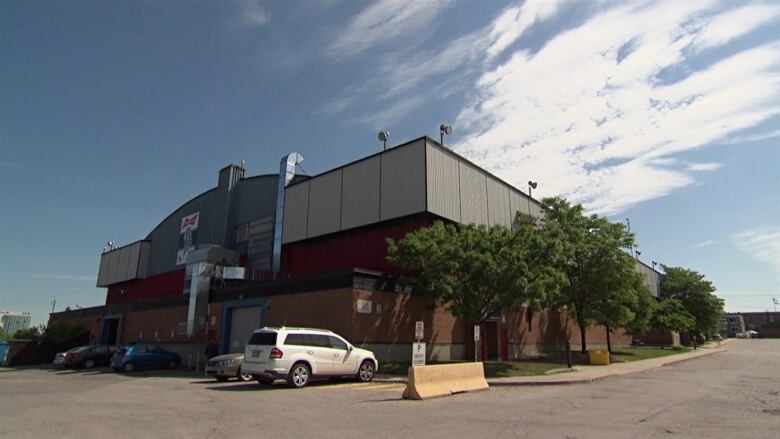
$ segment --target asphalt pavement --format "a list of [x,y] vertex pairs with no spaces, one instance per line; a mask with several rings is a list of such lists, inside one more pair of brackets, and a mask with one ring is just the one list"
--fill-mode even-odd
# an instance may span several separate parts
[[384,383],[321,382],[300,390],[238,382],[221,383],[188,374],[167,371],[123,375],[103,370],[0,369],[0,438],[78,437],[83,438],[125,437],[210,438],[235,437],[380,438],[421,437],[425,439],[462,437],[597,438],[640,438],[673,437],[696,438],[779,438],[780,434],[780,340],[736,340],[722,353],[586,384],[559,386],[495,387],[490,390],[425,401],[401,401],[402,384]]

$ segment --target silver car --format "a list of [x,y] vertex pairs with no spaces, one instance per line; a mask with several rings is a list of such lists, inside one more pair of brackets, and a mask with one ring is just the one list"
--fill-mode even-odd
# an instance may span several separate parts
[[245,382],[254,380],[252,374],[241,372],[241,364],[244,357],[244,353],[232,353],[213,357],[208,360],[206,366],[205,370],[207,374],[215,377],[218,382],[225,382],[234,377],[241,381]]

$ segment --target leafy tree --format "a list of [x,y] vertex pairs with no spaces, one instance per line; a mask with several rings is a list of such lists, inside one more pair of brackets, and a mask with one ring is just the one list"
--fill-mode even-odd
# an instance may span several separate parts
[[651,291],[645,287],[644,289],[638,289],[637,300],[633,305],[632,310],[634,314],[634,318],[624,326],[627,333],[635,337],[639,337],[647,333],[652,327],[652,321],[655,311],[658,306],[658,301]]
[[8,334],[1,330],[0,331],[0,341],[4,341],[12,339],[11,335]]
[[437,221],[432,226],[409,234],[398,242],[388,239],[388,261],[407,272],[403,280],[413,286],[416,291],[441,301],[453,315],[464,318],[468,323],[477,323],[483,320],[495,309],[515,309],[526,302],[537,308],[547,301],[547,294],[554,294],[563,279],[562,274],[550,261],[558,250],[558,243],[550,240],[542,227],[537,225],[531,216],[519,214],[515,222],[514,231],[502,226],[461,225],[445,224]]
[[36,340],[40,338],[41,334],[40,327],[34,326],[29,328],[18,330],[13,334],[13,338],[19,340]]
[[664,331],[683,331],[690,330],[695,324],[695,318],[686,309],[684,305],[679,299],[669,298],[661,301],[654,314],[652,321],[655,328]]
[[566,276],[566,283],[562,289],[560,299],[552,305],[559,308],[565,307],[572,316],[580,329],[582,353],[586,352],[586,329],[595,323],[602,323],[613,325],[624,322],[630,318],[630,305],[635,300],[637,279],[634,267],[635,261],[623,250],[634,245],[633,235],[627,231],[622,223],[612,223],[606,219],[596,215],[586,216],[582,205],[571,205],[564,198],[544,198],[545,216],[548,221],[555,222],[562,235],[563,258],[561,264]]
[[713,284],[705,279],[704,275],[692,270],[680,267],[670,267],[661,265],[665,272],[660,285],[662,298],[673,298],[679,300],[694,319],[694,324],[690,329],[697,334],[704,334],[708,336],[718,331],[721,317],[724,311],[724,301],[713,294],[716,290]]
[[44,341],[48,341],[57,342],[67,340],[82,334],[87,331],[82,326],[56,322],[44,328],[41,335],[41,339]]
[[644,325],[649,326],[649,314],[652,310],[654,304],[645,300],[648,296],[652,297],[648,289],[643,282],[643,275],[634,269],[636,262],[627,254],[623,261],[623,268],[608,278],[603,279],[602,285],[603,291],[598,300],[595,311],[595,321],[606,329],[608,351],[611,352],[611,337],[610,330],[619,327],[627,328],[626,332],[631,332],[627,327],[633,324],[635,329]]

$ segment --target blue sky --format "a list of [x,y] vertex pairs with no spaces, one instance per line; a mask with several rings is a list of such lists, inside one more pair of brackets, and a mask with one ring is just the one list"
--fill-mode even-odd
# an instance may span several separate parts
[[103,304],[106,291],[94,287],[100,252],[107,240],[128,243],[141,238],[178,205],[214,185],[220,166],[246,159],[250,175],[275,172],[279,158],[289,150],[303,153],[305,170],[313,174],[378,150],[377,130],[388,129],[393,144],[426,134],[436,137],[441,121],[454,124],[449,145],[522,189],[530,178],[539,182],[535,196],[563,195],[617,221],[630,217],[644,260],[689,267],[708,275],[731,310],[764,310],[780,292],[780,147],[780,4],[775,2],[449,1],[145,1],[83,1],[75,2],[1,2],[0,11],[0,308],[32,312],[36,323],[46,322],[54,298],[58,308]]

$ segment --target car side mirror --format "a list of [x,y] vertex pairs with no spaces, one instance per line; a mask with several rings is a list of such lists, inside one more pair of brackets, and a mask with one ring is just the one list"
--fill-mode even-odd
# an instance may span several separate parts
[[353,350],[353,346],[352,345],[348,345],[347,348],[348,351],[352,351]]

